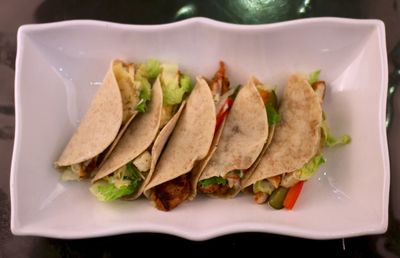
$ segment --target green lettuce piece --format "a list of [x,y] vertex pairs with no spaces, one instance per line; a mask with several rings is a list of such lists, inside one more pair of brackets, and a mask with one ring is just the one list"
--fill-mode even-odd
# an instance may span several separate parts
[[136,107],[137,112],[146,112],[148,103],[151,98],[151,85],[157,77],[162,71],[161,63],[157,60],[151,59],[146,62],[138,66],[138,67],[135,73],[135,83],[140,85],[139,86],[140,91],[139,96],[139,102]]
[[103,201],[110,201],[118,199],[126,195],[132,194],[137,188],[138,184],[135,184],[136,181],[133,181],[127,186],[116,187],[114,184],[108,183],[108,182],[104,180],[100,180],[94,184],[90,187],[90,191],[96,196],[98,200]]
[[146,77],[152,80],[156,79],[157,77],[161,72],[162,71],[161,64],[158,60],[153,59],[149,59],[146,63],[143,64],[143,70],[145,71]]
[[321,70],[317,70],[313,71],[309,76],[309,80],[308,81],[310,85],[312,85],[319,80],[319,78]]
[[161,76],[163,95],[164,103],[167,105],[172,105],[181,104],[182,100],[185,93],[189,93],[192,89],[191,79],[186,75],[179,73],[178,66],[174,64],[163,64],[162,66],[163,70]]
[[182,74],[180,78],[180,82],[181,88],[182,88],[184,92],[191,92],[191,91],[193,87],[190,77],[188,75]]
[[136,70],[135,73],[135,79],[140,78],[145,78],[151,81],[152,81],[161,73],[162,69],[161,64],[158,60],[152,59],[150,59],[144,63],[139,65]]
[[142,113],[146,112],[147,108],[146,102],[144,101],[140,101],[136,107],[136,109],[137,111]]
[[129,163],[126,165],[126,169],[124,177],[125,177],[130,180],[141,180],[140,172],[139,171],[132,163]]
[[140,84],[140,92],[139,96],[140,100],[137,106],[136,105],[136,110],[140,112],[145,112],[147,109],[147,105],[151,98],[151,88],[150,84],[148,80],[144,78],[139,78],[138,80]]
[[103,201],[110,201],[115,200],[127,195],[134,193],[138,188],[142,180],[137,169],[129,162],[123,169],[123,174],[121,178],[117,178],[117,173],[115,172],[110,176],[105,179],[100,180],[95,183],[90,187],[90,191],[95,195],[98,200]]
[[319,155],[314,156],[311,160],[304,165],[300,170],[296,171],[296,176],[298,180],[307,180],[313,176],[318,170],[320,166],[326,162],[323,156],[324,155],[319,154]]
[[274,107],[271,102],[266,105],[266,110],[268,118],[268,122],[269,126],[273,126],[272,125],[280,122],[281,121],[281,117],[279,113],[278,113]]
[[328,147],[333,147],[339,145],[343,145],[348,144],[351,142],[351,138],[350,136],[346,134],[339,137],[334,137],[330,132],[330,130],[326,120],[323,120],[321,127],[322,131],[322,136],[324,141],[324,145]]
[[348,135],[346,134],[336,138],[329,135],[328,136],[325,142],[328,147],[333,147],[337,145],[342,145],[349,144],[351,141],[351,137]]
[[210,178],[202,180],[198,183],[201,185],[199,186],[203,188],[214,184],[225,185],[227,184],[227,180],[223,178],[218,176],[215,176]]

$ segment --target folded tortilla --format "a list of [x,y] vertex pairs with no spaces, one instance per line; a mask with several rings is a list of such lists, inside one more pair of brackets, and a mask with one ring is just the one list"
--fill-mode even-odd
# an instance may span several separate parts
[[[112,152],[109,157],[99,169],[92,181],[92,184],[99,180],[110,175],[122,167],[134,160],[145,151],[150,150],[151,158],[150,167],[154,167],[162,150],[162,149],[173,130],[185,106],[185,101],[182,102],[178,110],[162,129],[160,132],[163,103],[163,98],[161,84],[158,77],[152,88],[152,98],[147,112],[138,115],[134,122],[131,123]],[[129,200],[133,200],[139,197],[143,192],[144,187],[150,179],[154,170],[153,168],[148,171],[140,171],[142,176],[144,177],[136,191],[129,195],[123,196],[123,199]]]
[[320,129],[322,121],[322,110],[320,98],[309,84],[307,79],[300,75],[294,75],[289,78],[287,86],[284,91],[279,110],[281,117],[281,122],[276,126],[274,136],[271,143],[262,157],[260,157],[260,162],[242,181],[242,188],[245,188],[260,180],[285,173],[294,171],[304,166],[319,150],[320,146],[321,134]]
[[[238,93],[227,117],[225,123],[218,145],[201,174],[199,180],[202,180],[214,177],[224,177],[230,172],[234,170],[246,170],[253,164],[259,155],[267,141],[268,133],[268,122],[266,110],[262,99],[255,85],[254,79],[251,79]],[[232,190],[220,197],[234,197],[240,190],[240,188],[232,188]],[[218,196],[215,194],[209,194],[213,196]]]
[[[196,162],[204,158],[208,153],[214,134],[216,123],[215,107],[211,92],[205,80],[198,77],[197,82],[187,100],[186,106],[167,144],[164,149],[156,166],[151,168],[154,171],[150,182],[146,185],[144,194],[148,198],[152,200],[152,195],[156,188],[181,176],[190,173]],[[196,189],[191,188],[189,195],[193,196]],[[163,207],[168,210],[174,207]],[[190,182],[187,184],[197,185]],[[188,198],[185,195],[183,199]],[[195,179],[196,178],[192,178],[188,181]]]
[[134,76],[134,68],[132,64],[124,64],[118,60],[113,60],[100,88],[97,91],[92,101],[88,110],[82,120],[78,128],[66,146],[58,160],[54,163],[57,167],[63,167],[81,163],[92,159],[103,153],[107,156],[104,152],[111,153],[113,144],[116,143],[129,124],[137,114],[137,111],[127,112],[125,107],[131,103],[124,103],[126,100],[123,95],[125,93],[123,84],[118,82],[114,67],[121,64],[127,67],[129,76]]

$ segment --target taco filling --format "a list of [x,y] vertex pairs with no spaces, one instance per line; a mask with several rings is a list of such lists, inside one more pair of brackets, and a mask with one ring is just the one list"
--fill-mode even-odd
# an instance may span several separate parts
[[[280,175],[276,175],[268,178],[256,181],[252,186],[253,198],[256,203],[261,204],[267,202],[272,207],[276,209],[280,209],[284,207],[288,209],[292,209],[299,195],[305,181],[309,179],[319,170],[320,166],[326,162],[322,152],[325,147],[335,147],[333,146],[348,144],[351,140],[350,136],[346,135],[336,138],[330,132],[324,113],[321,113],[322,118],[319,130],[321,136],[319,146],[315,155],[304,164],[301,168],[291,172],[284,173]],[[321,106],[325,95],[326,86],[325,81],[319,80],[319,71],[315,71],[309,77],[308,84],[313,90],[318,98]]]
[[[168,211],[176,207],[189,198],[192,193],[191,185],[192,173],[190,172],[177,177],[177,178],[170,180],[154,187],[150,195],[150,199],[158,210]],[[207,83],[211,92],[214,103],[216,108],[221,107],[216,117],[216,125],[215,134],[221,126],[223,121],[228,113],[233,101],[231,95],[235,92],[230,90],[230,83],[225,74],[225,64],[221,61],[219,64],[219,68],[213,77],[211,81]]]
[[163,106],[161,120],[161,127],[163,127],[173,116],[179,108],[180,105],[185,96],[191,92],[193,86],[191,80],[189,76],[180,72],[176,64],[161,64],[162,71],[161,76],[161,82],[163,93]]
[[[132,195],[138,192],[144,182],[149,175],[153,154],[151,145],[144,152],[126,164],[114,171],[107,172],[107,176],[95,179],[99,179],[90,188],[91,192],[101,201],[109,201]],[[190,77],[180,72],[177,65],[173,64],[158,64],[156,70],[160,75],[160,83],[162,91],[162,105],[158,131],[165,127],[176,113],[183,101],[192,89],[192,83]],[[135,141],[134,136],[129,137],[130,129],[124,134],[125,139],[121,139],[120,145],[124,145],[126,141]],[[111,162],[119,155],[125,155],[116,149],[110,158]],[[149,128],[135,130],[154,130],[154,125],[148,125]],[[103,166],[108,167],[107,161]],[[144,121],[137,121],[142,123]],[[150,143],[154,141],[153,138]]]
[[90,187],[90,191],[96,196],[98,200],[103,201],[109,201],[121,198],[121,197],[135,193],[144,179],[145,179],[150,169],[151,156],[149,151],[145,151],[131,162],[130,162],[118,169],[108,176],[105,177],[98,181]]

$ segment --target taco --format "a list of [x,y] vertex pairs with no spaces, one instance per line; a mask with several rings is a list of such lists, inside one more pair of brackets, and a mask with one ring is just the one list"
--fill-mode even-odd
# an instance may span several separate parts
[[157,209],[165,211],[171,210],[189,198],[195,190],[191,188],[193,178],[191,172],[197,161],[202,160],[208,153],[214,134],[216,123],[215,107],[211,92],[206,81],[198,76],[197,82],[187,100],[186,106],[167,144],[164,149],[158,162],[154,168],[154,172],[150,181],[146,186],[144,194],[154,204]]
[[[281,117],[281,122],[276,126],[275,133],[271,143],[257,165],[251,169],[252,171],[242,180],[242,188],[249,187],[253,193],[256,203],[263,203],[267,201],[272,207],[277,209],[285,207],[292,208],[304,181],[308,180],[311,176],[315,174],[319,167],[325,160],[322,155],[322,150],[328,138],[331,146],[349,142],[350,138],[346,135],[336,139],[330,135],[324,116],[322,105],[326,86],[324,81],[318,81],[319,72],[317,71],[311,75],[309,80],[305,77],[301,75],[291,75],[284,91],[279,108],[279,113]],[[289,190],[291,193],[287,194]]]
[[92,173],[111,151],[127,127],[138,113],[146,112],[148,102],[151,98],[151,84],[157,76],[159,72],[159,66],[158,62],[151,60],[141,65],[128,64],[118,60],[113,60],[100,88],[97,91],[89,107],[78,128],[66,146],[61,155],[55,164],[61,171],[63,180],[77,180],[90,177]]
[[164,145],[172,132],[185,106],[185,99],[192,88],[191,80],[188,76],[180,72],[177,65],[173,64],[162,64],[160,67],[161,74],[156,80],[152,89],[152,98],[147,112],[139,114],[129,126],[119,142],[108,158],[98,170],[95,176],[92,180],[93,184],[90,189],[93,194],[101,201],[109,201],[121,198],[131,200],[138,198],[142,193],[145,186],[150,179],[156,163]]
[[274,106],[276,102],[276,96],[274,92],[266,88],[256,79],[253,76],[246,85],[239,90],[224,124],[219,141],[210,156],[199,170],[199,175],[198,190],[211,196],[231,198],[235,196],[240,190],[240,183],[245,171],[254,163],[266,144],[268,139],[269,126],[266,106],[269,110],[274,110]]

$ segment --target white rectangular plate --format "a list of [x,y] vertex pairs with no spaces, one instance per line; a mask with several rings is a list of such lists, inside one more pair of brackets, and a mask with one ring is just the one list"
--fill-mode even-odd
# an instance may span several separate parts
[[[36,235],[63,238],[83,238],[133,232],[158,232],[171,234],[194,240],[202,240],[234,232],[265,232],[317,239],[327,239],[381,233],[387,229],[388,218],[389,164],[385,124],[385,114],[387,90],[387,67],[384,23],[376,20],[356,20],[332,18],[316,18],[265,25],[233,25],[202,18],[194,18],[172,24],[149,26],[126,25],[95,21],[75,21],[23,26],[19,29],[15,87],[16,119],[16,133],[11,172],[12,232],[18,235]],[[279,92],[283,88],[289,75],[296,72],[307,73],[317,69],[322,69],[321,78],[329,82],[324,106],[332,131],[336,134],[348,133],[353,137],[350,145],[326,151],[327,164],[306,184],[294,210],[273,210],[267,205],[255,205],[250,196],[242,195],[233,200],[223,200],[201,197],[185,203],[168,213],[155,210],[145,198],[134,202],[118,201],[107,203],[98,202],[89,192],[87,183],[60,182],[58,173],[52,166],[77,126],[113,58],[119,58],[134,62],[141,62],[150,58],[177,63],[184,72],[210,77],[217,68],[219,59],[226,62],[232,84],[245,83],[251,74],[270,85],[276,85]]]

